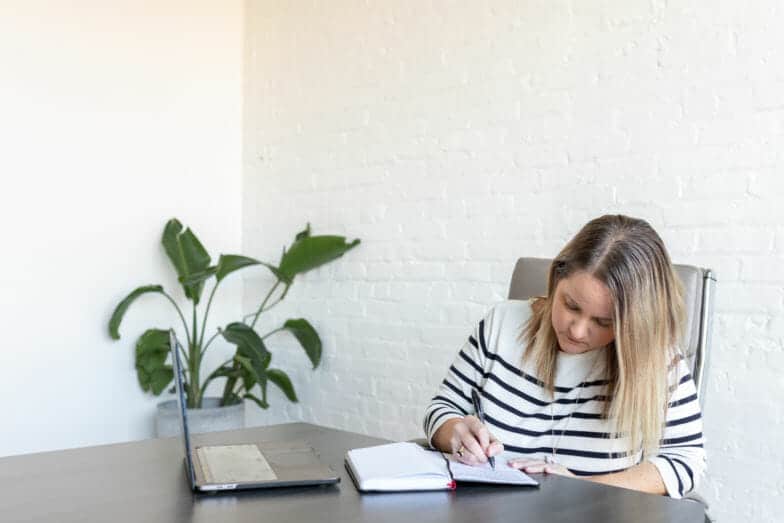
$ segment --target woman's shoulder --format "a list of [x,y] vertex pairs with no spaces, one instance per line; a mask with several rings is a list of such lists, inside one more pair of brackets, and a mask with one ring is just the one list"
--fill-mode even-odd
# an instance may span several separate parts
[[520,300],[507,299],[496,303],[491,306],[490,313],[494,317],[502,319],[514,317],[519,317],[523,314],[527,319],[531,315],[534,299]]
[[671,391],[686,384],[696,390],[696,386],[693,380],[691,361],[685,356],[681,349],[677,347],[671,350],[671,359],[667,367],[667,374],[668,384]]
[[533,300],[504,300],[493,305],[483,319],[484,327],[487,332],[498,334],[509,332],[519,333],[519,330],[527,323],[531,316],[533,311]]

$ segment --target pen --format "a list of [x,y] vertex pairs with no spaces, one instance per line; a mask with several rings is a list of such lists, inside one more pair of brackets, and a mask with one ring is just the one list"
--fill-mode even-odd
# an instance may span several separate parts
[[[484,425],[485,423],[484,413],[482,409],[480,399],[476,389],[472,389],[471,393],[473,405],[477,416],[481,423]],[[495,470],[495,459],[491,455],[488,459],[492,469]]]

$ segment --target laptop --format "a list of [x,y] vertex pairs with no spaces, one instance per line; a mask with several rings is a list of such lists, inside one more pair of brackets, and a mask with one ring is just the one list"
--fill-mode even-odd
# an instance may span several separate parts
[[184,389],[184,378],[179,351],[181,347],[175,336],[174,331],[170,329],[170,346],[172,350],[173,367],[185,448],[185,467],[192,490],[208,492],[232,490],[295,486],[335,484],[341,479],[330,467],[320,462],[314,449],[304,441],[270,441],[258,443],[202,446],[191,446]]

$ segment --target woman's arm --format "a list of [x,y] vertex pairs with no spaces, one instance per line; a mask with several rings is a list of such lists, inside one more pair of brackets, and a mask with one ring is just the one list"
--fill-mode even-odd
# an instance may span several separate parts
[[644,462],[620,472],[591,476],[577,476],[562,465],[555,463],[549,463],[539,460],[532,460],[525,458],[519,458],[508,461],[510,466],[531,474],[540,473],[556,474],[595,482],[613,486],[635,490],[653,494],[663,495],[667,493],[665,485],[656,466],[649,462]]
[[631,489],[648,493],[662,495],[667,494],[666,488],[660,473],[655,465],[650,462],[644,462],[620,472],[587,477],[585,479],[602,484]]
[[668,405],[665,429],[657,452],[646,460],[657,468],[669,495],[675,498],[682,498],[698,487],[706,468],[702,416],[695,385],[685,361],[681,359],[673,370],[678,378],[674,382],[675,389]]
[[[485,366],[485,357],[480,347],[480,340],[483,346],[488,346],[483,336],[490,332],[493,314],[492,308],[483,320],[479,322],[454,359],[435,395],[426,409],[423,424],[425,434],[430,444],[444,451],[449,452],[456,450],[451,448],[448,440],[452,435],[454,431],[439,431],[442,425],[451,422],[452,426],[473,412],[473,406],[470,399],[472,389],[481,388],[484,378],[482,373]],[[438,443],[433,439],[438,431],[441,435]],[[448,434],[445,440],[443,434]]]

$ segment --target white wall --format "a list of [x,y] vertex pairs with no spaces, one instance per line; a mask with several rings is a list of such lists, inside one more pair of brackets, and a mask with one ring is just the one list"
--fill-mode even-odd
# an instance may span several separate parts
[[[3,420],[0,455],[151,437],[155,398],[141,393],[133,366],[133,345],[145,328],[170,326],[175,318],[161,297],[144,298],[128,313],[119,343],[110,341],[106,322],[117,302],[137,285],[159,282],[186,303],[159,242],[164,222],[174,215],[193,227],[211,253],[240,251],[243,6],[241,1],[218,2],[171,0],[154,2],[80,0],[75,2],[7,1],[0,3],[0,177],[0,221],[2,233],[0,264],[0,324],[4,333],[0,356],[0,402]],[[218,300],[225,321],[238,313],[242,282],[228,282]]]
[[[713,267],[719,275],[714,340],[705,417],[710,469],[704,491],[720,521],[773,521],[783,510],[784,447],[779,444],[783,428],[784,323],[783,318],[784,196],[784,71],[781,3],[775,0],[741,3],[728,0],[688,2],[635,1],[419,2],[361,2],[297,3],[270,1],[252,2],[246,15],[250,36],[247,54],[243,244],[248,253],[276,261],[280,250],[308,219],[317,233],[341,233],[364,241],[341,261],[300,279],[267,323],[298,315],[312,318],[326,341],[323,367],[311,373],[297,347],[280,337],[274,362],[292,371],[302,402],[291,406],[278,393],[269,412],[253,412],[256,423],[300,419],[396,439],[420,436],[421,413],[460,345],[487,307],[505,296],[514,260],[521,255],[552,256],[588,219],[607,212],[622,212],[648,219],[662,233],[675,261]],[[244,306],[250,311],[270,279],[248,276]]]

